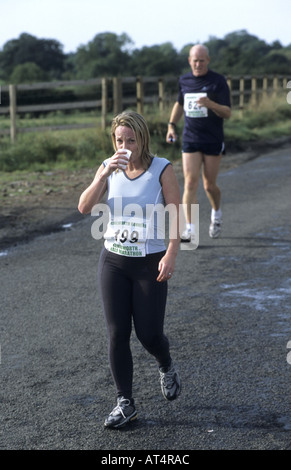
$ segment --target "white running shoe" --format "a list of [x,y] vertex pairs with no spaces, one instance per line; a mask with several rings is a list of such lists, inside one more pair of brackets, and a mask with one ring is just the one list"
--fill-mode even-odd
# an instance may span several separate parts
[[183,231],[181,235],[181,243],[189,243],[191,240],[191,232],[186,229],[186,230]]
[[222,220],[213,220],[215,221],[211,221],[209,228],[209,236],[212,238],[217,238],[220,236],[221,232],[221,230]]
[[180,238],[180,242],[183,243],[195,243],[195,233],[193,233],[187,229],[185,229],[182,233]]

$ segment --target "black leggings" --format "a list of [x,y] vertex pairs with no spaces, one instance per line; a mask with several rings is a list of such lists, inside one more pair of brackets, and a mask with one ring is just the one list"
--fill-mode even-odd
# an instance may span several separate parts
[[171,362],[168,340],[163,331],[167,292],[167,282],[157,282],[158,270],[158,264],[165,252],[160,252],[140,258],[127,257],[114,254],[103,248],[100,258],[98,268],[98,281],[109,337],[109,360],[112,374],[117,390],[117,395],[131,398],[132,394],[133,364],[130,346],[130,338],[133,320],[137,337],[146,350],[155,357],[160,367],[168,367]]

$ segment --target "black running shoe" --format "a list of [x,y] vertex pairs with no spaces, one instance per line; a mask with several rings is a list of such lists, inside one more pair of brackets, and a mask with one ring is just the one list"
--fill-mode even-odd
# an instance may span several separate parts
[[180,395],[181,389],[181,384],[179,374],[172,363],[171,366],[166,370],[163,368],[159,368],[160,378],[161,387],[164,398],[170,401],[174,400]]
[[134,399],[126,399],[123,397],[117,398],[117,405],[112,411],[106,419],[104,425],[109,428],[114,428],[116,429],[125,426],[129,422],[134,420],[137,418],[137,414],[134,403]]

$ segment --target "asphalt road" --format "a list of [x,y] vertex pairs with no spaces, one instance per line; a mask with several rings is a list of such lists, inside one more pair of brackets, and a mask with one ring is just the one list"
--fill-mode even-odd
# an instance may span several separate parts
[[134,450],[186,452],[196,450],[291,450],[291,406],[290,393],[291,363],[287,359],[287,344],[291,339],[291,250],[290,190],[291,186],[291,149],[284,149],[258,158],[219,176],[223,197],[223,236],[215,241],[208,237],[210,209],[204,193],[200,187],[200,242],[198,250],[179,252],[175,274],[169,284],[166,327],[174,359],[179,368],[183,383],[183,390],[179,400],[168,403],[161,395],[156,363],[142,348],[133,334],[132,345],[134,360],[134,392],[139,418],[134,424],[124,430],[112,431],[103,428],[103,420],[115,404],[114,388],[108,366],[106,330],[96,285],[96,269],[102,242],[91,238],[92,217],[88,216],[68,230],[43,236],[13,249],[0,258],[1,288],[1,316],[0,333],[1,353],[0,376],[1,380],[0,399],[1,418],[0,435],[0,450],[101,450],[105,454],[114,450],[130,451]]

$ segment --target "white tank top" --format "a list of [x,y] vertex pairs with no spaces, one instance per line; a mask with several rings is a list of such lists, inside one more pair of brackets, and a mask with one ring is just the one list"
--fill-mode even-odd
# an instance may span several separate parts
[[[110,211],[110,217],[107,230],[104,236],[105,240],[105,247],[110,251],[124,256],[139,257],[165,250],[165,245],[164,236],[165,228],[161,218],[165,215],[163,209],[165,205],[161,182],[161,175],[170,162],[164,158],[154,157],[149,168],[136,178],[130,179],[123,170],[117,170],[110,175],[107,180],[108,188],[107,197],[107,201]],[[105,167],[108,162],[109,158],[103,162]]]

